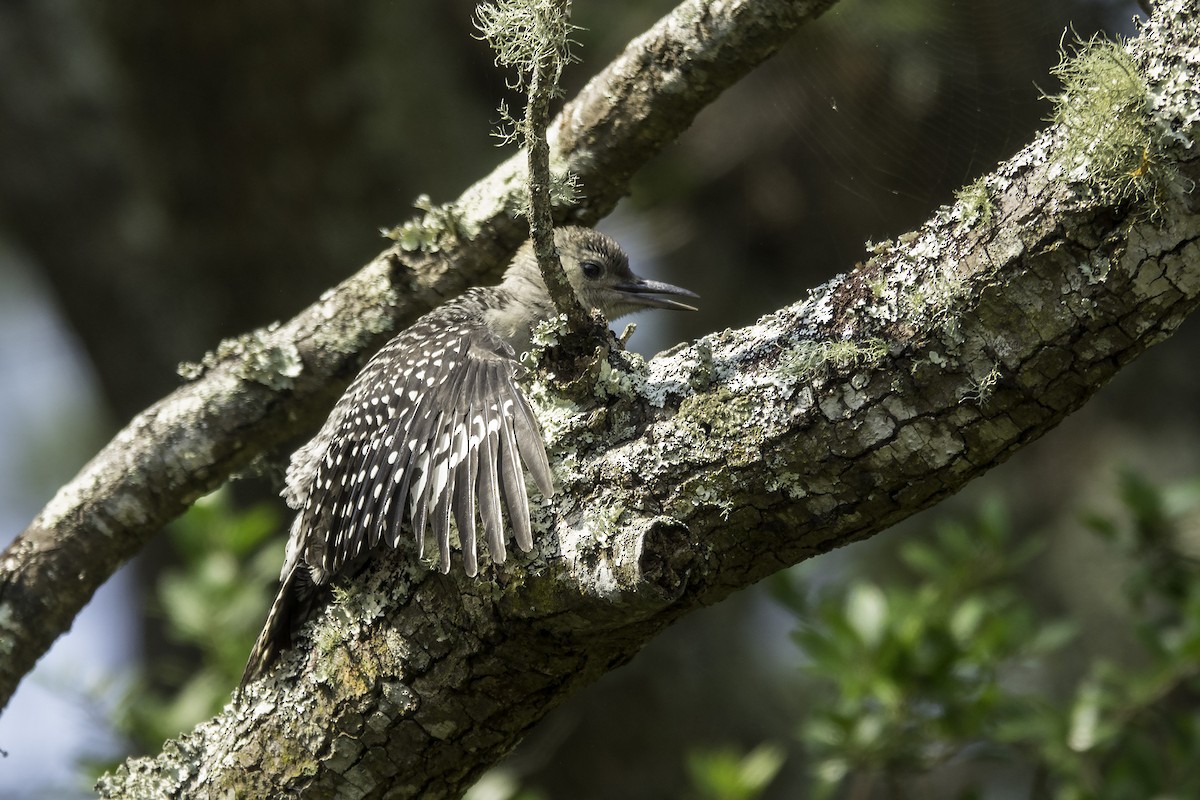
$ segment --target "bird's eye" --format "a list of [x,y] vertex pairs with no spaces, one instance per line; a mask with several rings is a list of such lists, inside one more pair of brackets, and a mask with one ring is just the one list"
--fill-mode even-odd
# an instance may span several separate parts
[[588,260],[582,262],[580,266],[582,272],[585,277],[590,280],[598,279],[603,274],[604,270],[603,266],[599,262]]

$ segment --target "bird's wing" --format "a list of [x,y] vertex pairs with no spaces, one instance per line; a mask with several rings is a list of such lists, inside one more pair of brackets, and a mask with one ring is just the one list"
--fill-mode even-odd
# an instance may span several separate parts
[[438,542],[442,572],[449,572],[450,518],[457,524],[467,575],[477,574],[476,523],[481,521],[493,562],[505,561],[505,540],[501,504],[505,506],[518,546],[526,552],[532,547],[528,502],[523,473],[526,468],[544,497],[552,494],[552,483],[540,428],[516,380],[523,371],[509,347],[466,314],[420,320],[382,349],[353,383],[316,439],[298,453],[289,472],[288,500],[300,507],[292,534],[315,581],[321,583],[347,563],[382,542],[397,548],[405,530],[413,534],[420,557],[427,528]]

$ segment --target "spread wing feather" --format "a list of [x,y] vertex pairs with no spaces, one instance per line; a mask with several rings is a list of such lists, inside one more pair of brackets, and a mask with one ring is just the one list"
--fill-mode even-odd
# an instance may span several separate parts
[[479,458],[477,446],[482,428],[482,420],[478,414],[469,413],[464,416],[462,431],[464,439],[460,446],[466,450],[457,467],[456,483],[460,490],[454,493],[454,514],[462,549],[465,573],[469,576],[476,576],[478,568],[475,521],[476,517],[476,492]]
[[532,544],[525,470],[545,497],[554,491],[538,422],[516,381],[522,370],[508,346],[482,328],[463,322],[446,330],[440,340],[419,324],[395,339],[363,370],[317,439],[328,432],[325,447],[309,446],[296,455],[316,460],[315,469],[293,466],[292,473],[309,475],[308,487],[289,486],[290,495],[302,500],[300,524],[293,527],[315,583],[323,583],[354,559],[383,543],[396,548],[407,530],[421,556],[427,532],[436,540],[442,571],[450,569],[451,518],[459,533],[466,573],[473,576],[478,570],[477,534],[481,528],[493,561],[501,564],[506,558],[503,506],[520,550],[528,551]]
[[500,508],[499,488],[497,480],[497,452],[499,423],[488,407],[479,411],[483,424],[483,429],[479,449],[479,468],[476,492],[488,547],[494,561],[502,564],[506,557]]
[[511,400],[506,399],[499,404],[500,426],[500,461],[503,486],[503,494],[516,541],[521,550],[526,552],[532,548],[532,541],[528,511],[528,501],[520,456],[517,449],[511,409],[513,404]]

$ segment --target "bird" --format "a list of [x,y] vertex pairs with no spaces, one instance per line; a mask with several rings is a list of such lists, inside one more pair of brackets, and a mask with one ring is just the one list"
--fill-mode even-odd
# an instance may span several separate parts
[[[384,547],[395,549],[410,538],[420,560],[428,530],[436,541],[441,572],[449,573],[451,517],[457,529],[465,574],[475,578],[479,568],[477,536],[481,529],[492,563],[501,564],[507,559],[502,504],[518,548],[527,553],[533,545],[525,471],[543,497],[552,498],[554,488],[541,428],[519,382],[527,373],[520,357],[530,349],[534,326],[558,313],[544,282],[530,240],[515,253],[498,286],[472,288],[418,319],[379,350],[354,379],[314,438],[295,452],[288,467],[283,497],[296,512],[291,526],[277,594],[245,668],[241,689],[265,672],[291,643],[292,634],[309,615],[315,590]],[[645,308],[697,310],[686,301],[699,297],[687,289],[637,276],[631,271],[628,256],[614,239],[592,228],[568,226],[554,230],[554,240],[565,274],[583,308],[599,310],[609,321]]]

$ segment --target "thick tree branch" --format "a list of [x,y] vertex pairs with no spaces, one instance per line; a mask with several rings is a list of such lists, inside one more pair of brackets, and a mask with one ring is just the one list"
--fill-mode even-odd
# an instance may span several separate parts
[[[314,426],[368,354],[415,317],[496,270],[525,236],[519,218],[525,181],[524,158],[518,154],[465,193],[456,203],[427,218],[437,252],[409,253],[394,246],[291,321],[224,344],[210,360],[204,374],[136,417],[51,501],[0,558],[0,706],[6,703],[18,683],[103,582],[160,528],[259,454]],[[580,175],[587,197],[570,213],[575,221],[594,222],[610,210],[626,190],[628,178],[652,155],[674,140],[706,104],[781,46],[801,24],[819,15],[833,0],[773,4],[688,0],[636,41],[563,110],[553,127],[552,158]],[[666,65],[660,70],[638,70],[648,64]]]
[[473,579],[426,570],[408,558],[378,559],[312,627],[271,678],[252,686],[246,699],[168,746],[158,758],[135,760],[100,784],[105,796],[246,795],[454,797],[563,697],[634,655],[647,639],[681,615],[809,556],[873,534],[944,497],[1058,423],[1131,359],[1172,332],[1200,301],[1200,216],[1193,191],[1200,166],[1191,143],[1197,132],[1200,13],[1183,0],[1168,1],[1130,51],[1149,87],[1146,106],[1160,176],[1153,217],[1146,203],[1104,204],[1093,190],[1096,165],[1075,159],[1064,127],[1051,128],[986,179],[986,216],[977,197],[943,209],[901,244],[882,245],[870,261],[745,329],[714,334],[647,363],[630,356],[597,379],[598,408],[578,409],[538,396],[553,444],[560,492],[533,553]]

